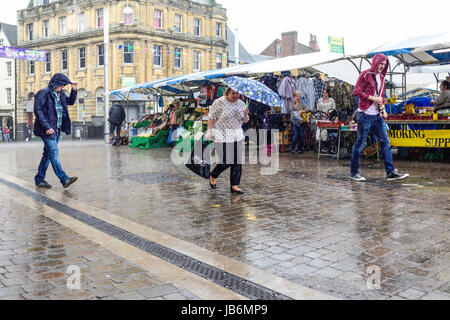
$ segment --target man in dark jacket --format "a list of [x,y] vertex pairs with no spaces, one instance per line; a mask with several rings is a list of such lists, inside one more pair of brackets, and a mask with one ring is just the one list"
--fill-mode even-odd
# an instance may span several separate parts
[[[124,109],[121,104],[114,104],[110,110],[109,113],[109,117],[108,121],[110,122],[110,134],[114,141],[112,146],[120,146],[120,132],[123,120],[124,121],[126,117],[126,115]],[[117,136],[115,140],[114,138],[114,133],[116,130]]]
[[[52,186],[45,181],[46,172],[50,163],[51,163],[54,171],[65,189],[79,179],[76,177],[68,177],[62,168],[59,158],[58,145],[60,139],[61,131],[70,136],[71,130],[71,122],[68,110],[68,105],[73,105],[76,101],[78,84],[70,81],[68,77],[63,74],[59,73],[53,76],[46,88],[39,91],[35,96],[34,111],[35,117],[34,132],[35,136],[41,137],[44,143],[44,149],[42,158],[39,166],[37,175],[35,177],[35,182],[37,187],[50,189]],[[67,84],[72,84],[72,90],[69,98],[63,91]]]

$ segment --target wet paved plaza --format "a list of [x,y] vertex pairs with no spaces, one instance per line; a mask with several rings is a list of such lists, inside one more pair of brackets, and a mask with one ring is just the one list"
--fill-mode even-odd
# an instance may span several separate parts
[[[221,267],[247,266],[296,285],[333,297],[344,299],[450,299],[450,163],[395,162],[397,170],[411,174],[411,178],[403,182],[387,183],[382,165],[370,161],[362,162],[361,171],[369,180],[364,184],[348,180],[349,160],[317,159],[313,152],[301,155],[281,154],[278,173],[274,175],[261,175],[260,165],[245,165],[241,187],[247,193],[243,196],[232,196],[229,192],[229,172],[220,177],[217,190],[211,190],[207,181],[195,176],[185,168],[170,163],[170,149],[138,150],[122,147],[116,150],[100,142],[65,142],[60,143],[60,155],[64,169],[69,176],[78,176],[79,180],[67,190],[63,189],[50,167],[47,181],[55,187],[50,191],[32,189],[35,193],[55,198],[69,207],[79,204],[87,214],[97,210],[150,229],[201,249],[202,255],[191,257],[203,261],[207,255],[224,257],[230,263]],[[100,241],[78,233],[70,224],[62,225],[48,217],[46,204],[21,193],[0,181],[0,298],[13,299],[203,299],[194,288],[184,286],[155,270],[147,269],[107,249]],[[31,184],[41,155],[42,143],[0,145],[0,178]],[[78,265],[81,270],[81,290],[69,290],[66,285],[68,265]],[[370,270],[378,270],[375,275],[369,274]]]

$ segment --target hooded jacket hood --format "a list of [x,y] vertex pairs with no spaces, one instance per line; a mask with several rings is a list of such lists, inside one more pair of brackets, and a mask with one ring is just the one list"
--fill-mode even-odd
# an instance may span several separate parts
[[387,57],[383,54],[379,53],[380,54],[377,54],[373,57],[370,72],[374,74],[377,74],[377,71],[378,65],[384,61],[386,61],[387,62],[385,67],[382,71],[381,74],[384,78],[386,76],[389,66],[389,61]]
[[377,69],[380,63],[384,61],[387,62],[385,67],[381,73],[381,88],[380,92],[378,96],[383,97],[383,103],[384,105],[385,87],[385,78],[389,68],[389,61],[387,57],[383,54],[376,54],[373,58],[371,68],[362,72],[359,77],[354,90],[354,95],[359,97],[359,110],[366,111],[373,103],[368,97],[376,95],[376,85],[373,78],[377,73]]
[[61,73],[58,73],[53,76],[48,85],[48,87],[52,90],[60,86],[65,86],[72,83],[69,78],[65,75]]

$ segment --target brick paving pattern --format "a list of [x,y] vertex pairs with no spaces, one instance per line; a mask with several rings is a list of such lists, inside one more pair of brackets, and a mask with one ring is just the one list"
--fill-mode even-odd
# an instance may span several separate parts
[[[301,155],[280,154],[280,172],[272,176],[262,176],[258,165],[245,165],[241,187],[247,194],[238,198],[229,194],[228,171],[218,181],[218,190],[212,191],[206,181],[195,176],[182,166],[175,166],[170,162],[168,149],[146,151],[123,148],[114,150],[100,143],[76,144],[67,142],[62,144],[60,151],[64,168],[69,174],[79,176],[80,180],[69,189],[63,191],[50,168],[48,181],[61,191],[65,196],[79,200],[212,251],[265,270],[304,286],[345,299],[450,299],[450,164],[444,163],[394,162],[400,172],[408,171],[412,177],[403,183],[385,183],[383,165],[368,161],[362,163],[361,172],[370,179],[367,183],[359,184],[348,180],[349,160],[316,159],[312,152]],[[32,267],[55,271],[60,263],[66,263],[67,257],[58,258],[58,248],[51,248],[52,259],[43,254],[42,246],[31,243],[25,259],[21,246],[9,248],[7,238],[1,242],[14,257],[0,253],[0,279],[7,296],[30,294],[24,290],[30,280],[22,277],[9,278],[4,275],[15,271],[6,268],[34,257]],[[32,182],[40,156],[41,144],[17,145],[8,153],[0,155],[0,170]],[[157,287],[139,288],[140,279],[123,283],[96,292],[109,298],[155,298]],[[64,237],[70,246],[65,248],[66,255],[69,249],[70,258],[85,264],[90,268],[88,256],[105,265],[110,265],[107,252],[87,246],[77,249],[78,237],[73,233]],[[372,266],[380,267],[381,274],[381,288],[377,290],[367,288],[368,270]],[[134,181],[129,178],[139,174],[178,177],[154,184],[142,178]],[[86,278],[90,281],[122,280],[120,273],[110,274],[111,279]],[[163,285],[160,289],[166,296],[177,297],[179,293],[168,290]],[[69,293],[59,292],[56,286],[48,291],[59,298]],[[41,281],[58,284],[58,273],[48,276],[56,278]],[[34,235],[39,240],[48,241],[44,236],[47,232]],[[97,297],[92,290],[86,289],[92,296],[77,297],[85,299]],[[25,230],[32,224],[20,223]],[[136,275],[131,269],[127,277]],[[46,220],[44,226],[52,223]]]
[[[62,300],[72,300],[87,299],[91,300],[104,299],[112,300],[163,299],[190,300],[199,298],[190,293],[162,280],[156,275],[137,267],[87,239],[13,200],[0,197],[0,300],[47,300],[51,299]],[[81,290],[71,290],[67,288],[68,268],[71,264],[79,267],[81,272]]]

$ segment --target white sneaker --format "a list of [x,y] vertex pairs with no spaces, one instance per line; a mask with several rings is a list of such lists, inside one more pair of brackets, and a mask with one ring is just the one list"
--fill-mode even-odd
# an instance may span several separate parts
[[366,181],[366,178],[361,176],[362,175],[356,174],[355,175],[351,175],[350,178],[355,181],[362,182]]

